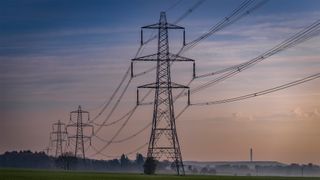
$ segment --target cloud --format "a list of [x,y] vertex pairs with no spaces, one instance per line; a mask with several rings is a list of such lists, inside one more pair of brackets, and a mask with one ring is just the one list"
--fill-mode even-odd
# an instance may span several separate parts
[[238,121],[251,121],[256,120],[255,116],[251,114],[247,114],[240,112],[236,112],[232,113],[232,118]]
[[300,118],[319,118],[320,116],[320,112],[318,108],[314,108],[313,110],[305,110],[300,107],[297,107],[293,109],[292,112],[295,117]]

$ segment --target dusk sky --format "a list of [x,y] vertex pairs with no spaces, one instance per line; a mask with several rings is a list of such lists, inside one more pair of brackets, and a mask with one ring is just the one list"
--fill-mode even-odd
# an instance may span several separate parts
[[[140,27],[158,22],[161,11],[166,11],[168,21],[172,23],[198,1],[194,0],[95,0],[91,1],[77,0],[0,0],[0,153],[15,150],[26,150],[41,151],[48,146],[51,125],[59,120],[68,123],[69,112],[75,110],[80,105],[94,117],[111,95],[123,76],[140,45]],[[320,80],[314,80],[297,86],[270,94],[237,102],[208,106],[191,106],[177,121],[177,128],[183,160],[214,161],[236,161],[249,159],[249,148],[253,148],[255,160],[273,160],[288,163],[320,163]],[[202,41],[195,47],[182,55],[196,60],[197,75],[221,69],[253,59],[314,22],[320,19],[320,0],[271,0],[245,17]],[[318,73],[320,68],[320,37],[318,36],[277,54],[227,80],[193,95],[191,99],[192,103],[224,99],[264,90]],[[186,27],[186,42],[191,41],[206,32],[214,25],[232,12],[243,1],[235,0],[206,0],[177,25]],[[124,97],[109,122],[113,121],[129,111],[135,104],[137,86],[155,81],[155,70],[145,75],[133,79]],[[135,133],[152,121],[152,106],[141,106],[115,140],[125,138]],[[114,156],[129,152],[149,141],[151,127],[129,141],[112,144],[102,152],[106,155]],[[172,80],[185,85],[192,77],[192,63],[174,63],[172,69]],[[169,31],[171,53],[177,52],[182,43],[182,31]],[[112,126],[102,128],[98,135],[108,141],[123,123],[122,121]],[[141,72],[153,66],[150,62],[139,62],[135,67],[135,72]],[[156,53],[156,40],[146,46],[141,55]],[[95,152],[87,143],[88,149],[86,154],[88,158],[107,159],[101,155],[92,156]],[[186,104],[187,98],[181,98],[175,104],[177,114]],[[209,77],[193,81],[191,89],[214,78]],[[91,144],[99,150],[105,143],[94,137]],[[97,119],[95,123],[102,123],[110,110],[110,108]],[[152,35],[153,31],[145,31],[145,40]],[[146,155],[147,146],[138,152]],[[154,96],[150,94],[146,101],[150,102]],[[142,91],[141,96],[148,92]]]

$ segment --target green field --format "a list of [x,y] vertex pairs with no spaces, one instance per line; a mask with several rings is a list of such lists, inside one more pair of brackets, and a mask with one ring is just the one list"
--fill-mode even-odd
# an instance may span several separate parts
[[83,172],[71,172],[55,171],[33,170],[8,169],[0,169],[0,180],[132,180],[136,179],[149,180],[185,180],[183,179],[190,180],[243,180],[247,179],[252,180],[285,180],[289,179],[290,180],[320,179],[320,178],[294,177],[257,177],[223,176],[185,176],[161,175],[157,175],[151,176],[136,174],[105,173]]

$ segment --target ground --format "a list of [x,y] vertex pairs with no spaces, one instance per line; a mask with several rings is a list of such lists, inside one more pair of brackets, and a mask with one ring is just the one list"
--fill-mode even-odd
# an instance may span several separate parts
[[289,180],[315,180],[320,178],[294,177],[257,177],[223,176],[188,176],[190,175],[184,176],[162,175],[158,175],[150,176],[139,174],[110,173],[105,173],[83,172],[72,172],[56,171],[34,170],[10,169],[0,169],[0,179],[3,180],[76,180],[130,180],[138,179],[145,180],[189,180],[247,180],[245,179],[254,180]]

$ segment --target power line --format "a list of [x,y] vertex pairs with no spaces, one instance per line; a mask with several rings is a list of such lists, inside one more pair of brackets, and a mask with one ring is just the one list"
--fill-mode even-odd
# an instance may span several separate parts
[[212,101],[197,103],[192,103],[189,105],[196,106],[206,106],[211,105],[220,104],[238,101],[242,100],[259,96],[282,90],[287,88],[301,84],[315,79],[320,78],[320,73],[317,73],[310,76],[288,83],[275,87],[261,91],[249,94],[227,99]]
[[124,119],[130,114],[131,114],[134,109],[131,109],[130,111],[125,114],[120,118],[116,120],[106,124],[107,123],[103,124],[99,124],[94,122],[92,124],[96,125],[97,126],[103,126],[104,127],[113,125],[119,122]]
[[253,11],[257,9],[266,3],[268,0],[257,1],[249,0],[245,0],[247,1],[243,1],[235,10],[233,10],[231,14],[223,19],[215,25],[210,28],[210,30],[199,37],[188,43],[186,45],[184,49],[184,51],[186,51],[194,47],[201,41],[207,38],[213,34],[230,25],[239,20],[243,17],[250,14]]
[[244,11],[246,7],[250,5],[250,4],[254,2],[251,0],[246,0],[242,2],[237,8],[232,11],[230,15],[224,18],[216,24],[209,29],[209,31],[191,41],[192,42],[187,43],[187,45],[186,49],[188,49],[188,47],[192,47],[199,42],[204,39],[210,36],[211,33],[213,33],[223,27],[223,25],[227,24],[230,20],[231,19],[242,11]]
[[[111,140],[106,140],[100,137],[95,134],[94,135],[93,137],[95,137],[101,141],[108,143],[120,143],[130,139],[134,137],[139,134],[141,133],[139,131],[138,133],[134,133],[134,134],[126,138],[120,140],[116,140],[110,141]],[[118,120],[113,122],[117,122],[123,119],[133,113],[136,109],[135,107],[132,109],[121,118]],[[147,93],[145,95],[141,100],[142,103],[149,95],[152,91],[152,89],[149,89]],[[142,131],[146,129],[146,128],[150,126],[148,124],[146,127],[142,129]],[[150,124],[151,126],[151,123]]]
[[319,26],[320,20],[318,20],[306,28],[305,28],[286,40],[280,43],[274,47],[260,55],[253,59],[243,63],[233,66],[216,71],[195,76],[197,77],[195,78],[202,78],[215,75],[224,73],[233,70],[241,70],[245,68],[245,67],[259,62],[271,56],[284,50],[288,48],[290,48],[311,38],[319,34]]
[[[148,145],[148,142],[145,143],[130,151],[125,153],[121,153],[125,155],[130,155],[134,153],[136,153]],[[107,158],[118,158],[122,156],[120,155],[107,155],[101,152],[99,152],[97,153]],[[93,146],[92,145],[93,150],[97,152],[99,150]]]
[[92,149],[96,152],[94,153],[99,154],[107,158],[117,158],[121,156],[117,156],[107,155],[101,152],[94,146],[92,146]]
[[[93,122],[94,125],[99,126],[105,126],[103,127],[107,126],[110,126],[115,124],[119,122],[124,119],[132,113],[134,113],[132,112],[136,109],[134,107],[130,110],[120,118],[112,122],[105,124],[101,124],[95,123]],[[143,102],[150,94],[152,90],[149,90],[142,99]]]
[[[95,136],[95,137],[104,142],[109,143],[121,143],[129,140],[135,137],[143,132],[149,128],[152,124],[153,123],[148,123],[147,125],[138,131],[131,135],[125,138],[120,139],[118,140],[108,141],[98,136]],[[103,153],[99,150],[93,146],[92,147],[96,153],[108,158],[113,158],[120,157],[120,155],[117,156],[107,155]],[[148,145],[148,142],[146,142],[146,143],[140,146],[136,149],[127,153],[123,153],[127,155],[128,155],[138,151],[139,150]],[[177,121],[181,115],[186,111],[189,106],[190,105],[187,105],[177,114],[176,119]]]
[[121,143],[129,140],[135,137],[141,133],[146,130],[150,127],[152,123],[148,123],[147,125],[140,130],[129,136],[118,140],[109,141],[111,140],[106,140],[98,136],[94,136],[97,138],[101,141],[108,143]]
[[208,73],[204,75],[199,76],[201,77],[205,77],[215,75],[221,73],[228,72],[212,80],[198,86],[191,90],[191,93],[196,93],[215,84],[235,75],[241,72],[246,69],[247,69],[271,56],[276,54],[288,48],[294,47],[295,46],[309,39],[318,35],[319,35],[320,31],[320,20],[317,20],[316,22],[307,27],[301,31],[300,31],[288,39],[282,42],[266,52],[260,55],[255,58],[244,63],[221,70],[217,71],[217,73],[213,72],[214,73]]
[[111,142],[109,142],[100,149],[94,154],[91,156],[94,156],[98,154],[100,152],[101,152],[106,149],[119,134],[126,125],[134,113],[136,109],[138,106],[136,106],[134,107],[134,111],[132,111],[132,112],[127,118],[123,124],[121,126],[112,137],[110,141]]
[[174,20],[173,24],[176,24],[183,20],[183,19],[191,13],[203,3],[206,1],[204,0],[199,0],[184,13],[175,21]]
[[129,152],[125,153],[125,155],[130,155],[137,152],[142,149],[148,145],[148,141],[147,143],[144,143],[144,144]]
[[311,75],[302,79],[301,79],[291,82],[275,87],[261,91],[249,94],[227,99],[212,101],[197,103],[191,103],[191,104],[186,106],[180,111],[176,117],[177,120],[189,107],[194,106],[207,106],[221,104],[239,101],[264,95],[267,94],[285,89],[294,86],[314,80],[318,78],[320,78],[320,73],[316,73],[316,74]]
[[103,122],[101,126],[98,126],[98,128],[94,133],[94,135],[98,133],[105,124],[110,118],[116,109],[124,95],[127,90],[129,86],[131,81],[132,81],[132,79],[131,77],[125,86],[123,90],[117,100],[115,104],[112,108],[111,110],[104,121]]
[[108,107],[113,99],[116,95],[122,85],[127,77],[128,77],[130,70],[130,66],[126,71],[119,84],[116,88],[114,92],[112,94],[110,98],[104,103],[102,104],[105,104],[98,114],[89,122],[94,122],[98,117],[102,115],[102,114]]

